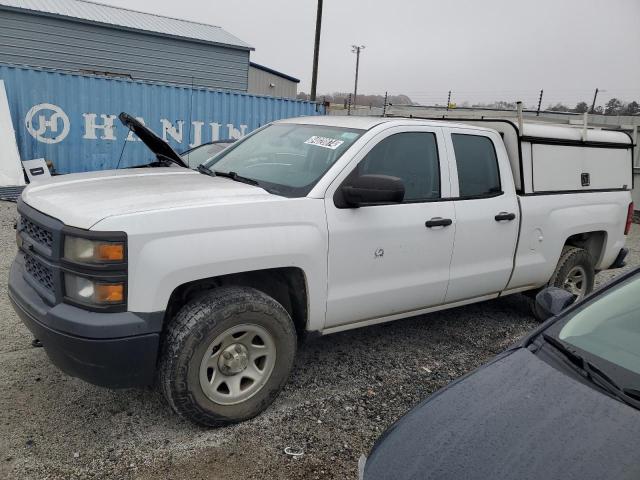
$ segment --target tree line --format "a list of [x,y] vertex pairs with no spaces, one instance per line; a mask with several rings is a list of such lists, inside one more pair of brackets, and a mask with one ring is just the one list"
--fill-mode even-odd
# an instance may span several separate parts
[[[640,105],[637,101],[633,101],[626,103],[616,98],[612,98],[603,106],[601,105],[595,106],[593,113],[607,115],[640,115]],[[557,112],[580,113],[591,112],[591,106],[586,102],[582,101],[577,103],[573,108],[560,102],[553,105],[548,105],[545,110],[544,106],[542,110]],[[516,110],[516,102],[500,101],[487,103],[476,103],[464,102],[457,106],[461,107],[483,108],[506,110]]]
[[[378,107],[383,107],[384,105],[385,95],[371,95],[359,94],[357,98],[357,106]],[[350,94],[341,92],[334,92],[334,93],[317,96],[317,101],[323,102],[324,101],[334,104],[346,105]],[[389,95],[387,99],[387,105],[391,104],[406,105],[413,105],[412,101],[408,96],[400,94],[402,95]],[[297,94],[297,99],[302,100],[308,100],[311,98],[307,93],[301,92]]]
[[[616,98],[611,98],[604,106],[600,105],[595,106],[593,113],[607,115],[640,115],[640,103],[637,101],[625,102]],[[580,113],[591,112],[591,107],[586,101],[580,101],[573,107],[560,102],[549,106],[542,110],[557,112]],[[498,101],[487,103],[471,103],[466,101],[457,106],[462,107],[485,108],[495,109],[512,110],[516,110],[516,102]],[[364,95],[358,95],[357,102],[358,106],[383,107],[385,98],[384,95]],[[317,100],[321,102],[325,101],[332,104],[347,105],[349,93],[337,92],[333,92],[335,93],[317,96]],[[387,105],[417,105],[406,95],[390,95],[387,99]],[[309,100],[310,96],[306,92],[301,92],[296,95],[299,100]]]
[[[637,101],[633,101],[626,103],[616,98],[612,98],[603,106],[596,106],[593,113],[608,115],[636,115],[640,114],[640,105]],[[575,108],[571,108],[561,103],[556,104],[547,108],[549,111],[581,113],[590,112],[590,106],[584,101],[576,104]]]

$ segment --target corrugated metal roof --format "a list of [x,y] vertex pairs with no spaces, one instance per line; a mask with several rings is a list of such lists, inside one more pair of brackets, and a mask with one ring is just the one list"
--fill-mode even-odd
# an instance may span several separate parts
[[253,47],[227,32],[220,27],[186,20],[162,16],[81,0],[0,0],[0,6],[36,12],[43,14],[67,17],[72,19],[116,27],[151,32],[158,34],[232,46],[238,48],[253,50]]

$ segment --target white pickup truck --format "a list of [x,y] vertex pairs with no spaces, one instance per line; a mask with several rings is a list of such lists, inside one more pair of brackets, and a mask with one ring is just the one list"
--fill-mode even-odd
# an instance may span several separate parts
[[[9,295],[19,316],[43,345],[52,362],[67,373],[106,387],[132,387],[157,383],[175,412],[203,425],[222,425],[254,417],[272,402],[288,378],[298,343],[306,335],[321,335],[440,310],[518,292],[533,292],[548,284],[563,287],[582,297],[592,291],[595,272],[624,265],[625,238],[631,223],[632,141],[625,133],[593,129],[477,120],[460,123],[400,118],[312,117],[277,121],[254,132],[222,151],[195,171],[174,166],[67,175],[27,187],[18,206],[17,240],[20,250],[10,272]],[[125,118],[124,122],[156,152],[159,164],[183,163],[167,144]]]

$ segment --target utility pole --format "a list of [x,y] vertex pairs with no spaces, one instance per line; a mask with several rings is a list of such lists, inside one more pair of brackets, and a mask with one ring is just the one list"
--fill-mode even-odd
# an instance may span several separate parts
[[385,94],[383,108],[382,117],[385,117],[386,115],[387,104],[388,98],[388,93],[386,90]]
[[317,8],[316,27],[315,35],[314,54],[313,63],[312,80],[310,97],[311,101],[316,101],[317,80],[318,66],[319,52],[321,31],[322,15],[323,0],[318,0]]
[[356,62],[355,79],[355,83],[353,99],[353,103],[354,109],[357,108],[357,91],[358,81],[359,63],[359,59],[360,53],[366,46],[362,46],[352,45],[352,53],[356,53]]
[[541,104],[543,96],[543,89],[541,89],[539,97],[539,100],[537,109],[536,116],[539,116],[540,111],[541,107]]
[[595,91],[591,108],[591,112],[592,114],[595,113],[595,106],[596,100],[599,90],[600,89],[596,88]]

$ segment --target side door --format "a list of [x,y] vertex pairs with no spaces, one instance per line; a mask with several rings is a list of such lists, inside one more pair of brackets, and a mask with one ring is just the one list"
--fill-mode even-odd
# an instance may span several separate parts
[[[328,273],[328,290],[326,328],[398,314],[406,313],[442,303],[446,294],[455,228],[455,215],[453,202],[440,200],[450,194],[448,165],[442,129],[416,126],[392,127],[371,140],[328,188],[325,198],[329,236]],[[398,204],[365,206],[357,208],[338,208],[333,197],[348,177],[362,174],[383,174],[401,178],[405,186],[404,202]],[[443,226],[426,225],[432,218],[449,219],[451,224]]]
[[500,136],[496,133],[484,130],[451,129],[447,129],[445,136],[450,156],[449,164],[452,181],[452,193],[457,199],[454,203],[456,219],[456,230],[449,286],[445,301],[449,303],[498,293],[506,287],[512,271],[519,226],[520,214],[509,160]]

